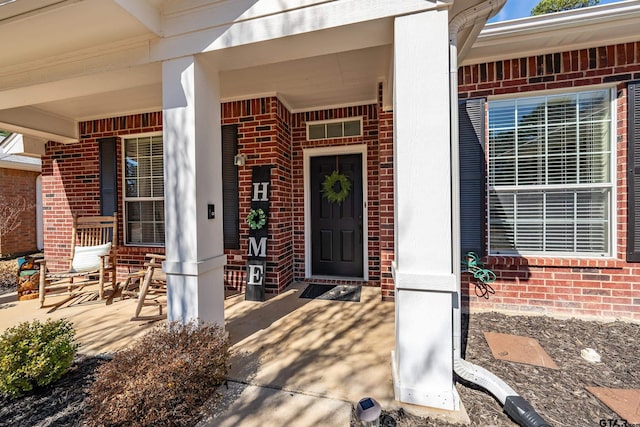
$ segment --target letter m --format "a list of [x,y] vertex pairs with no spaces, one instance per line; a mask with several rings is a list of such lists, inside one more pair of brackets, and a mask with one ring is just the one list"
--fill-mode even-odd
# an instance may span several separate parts
[[255,237],[249,237],[249,256],[266,257],[267,237],[262,237],[258,243]]

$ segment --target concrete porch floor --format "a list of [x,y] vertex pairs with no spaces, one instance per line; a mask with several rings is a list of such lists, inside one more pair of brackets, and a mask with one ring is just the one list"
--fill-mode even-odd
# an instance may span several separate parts
[[[395,345],[394,336],[394,304],[380,301],[380,288],[363,287],[360,303],[298,298],[306,285],[301,283],[293,285],[283,293],[264,302],[244,301],[244,294],[228,296],[225,301],[226,329],[229,333],[233,354],[229,379],[240,384],[317,398],[323,398],[355,404],[363,397],[372,396],[387,410],[398,409],[399,403],[394,400],[390,358]],[[41,309],[37,300],[17,302],[14,294],[0,296],[0,332],[13,325],[30,319],[66,318],[75,324],[81,354],[91,354],[113,352],[128,345],[161,321],[131,321],[136,301],[132,299],[117,299],[107,306],[103,300],[66,305],[55,310]],[[440,417],[454,421],[466,420],[466,413],[422,411],[417,407],[401,406],[417,414]],[[157,314],[157,310],[149,306],[143,314]]]
[[394,304],[380,302],[380,292],[378,288],[362,287],[361,303],[304,299],[298,297],[304,289],[305,284],[296,284],[284,293],[264,303],[247,302],[242,295],[227,300],[226,312],[227,326],[233,348],[237,351],[229,376],[235,380],[252,384],[263,385],[354,402],[365,396],[372,396],[385,407],[393,402],[393,388],[390,365],[390,354],[394,347]]

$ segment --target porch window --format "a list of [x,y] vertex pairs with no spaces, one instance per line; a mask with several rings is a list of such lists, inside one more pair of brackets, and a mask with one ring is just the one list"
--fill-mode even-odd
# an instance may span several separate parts
[[125,189],[124,199],[125,209],[125,236],[127,245],[163,246],[165,238],[164,208],[163,144],[162,135],[129,138],[124,140],[124,167]]
[[491,101],[488,108],[489,124],[488,162],[489,196],[488,210],[489,220],[489,251],[494,254],[526,254],[604,256],[611,255],[611,218],[613,185],[611,91],[607,89],[584,92]]
[[358,119],[318,121],[307,123],[307,140],[315,140],[337,138],[358,136],[362,135],[362,118],[356,118]]

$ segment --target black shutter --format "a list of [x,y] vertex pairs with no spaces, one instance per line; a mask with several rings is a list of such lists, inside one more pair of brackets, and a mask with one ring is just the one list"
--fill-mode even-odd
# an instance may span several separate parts
[[485,255],[485,238],[486,216],[485,212],[486,200],[485,190],[486,186],[485,148],[485,99],[470,99],[459,101],[459,153],[460,175],[460,212],[461,256],[470,251],[476,252],[481,257]]
[[633,82],[628,84],[628,103],[627,107],[628,115],[628,126],[627,137],[628,141],[627,190],[628,203],[627,210],[627,261],[632,262],[640,262],[640,220],[639,216],[640,210],[640,82]]
[[118,211],[117,206],[117,171],[116,148],[116,137],[98,139],[99,149],[100,192],[100,197],[101,215],[109,216]]
[[238,125],[222,125],[222,168],[223,190],[223,217],[224,249],[240,249],[239,226],[238,168],[234,163],[234,157],[237,153],[238,149]]

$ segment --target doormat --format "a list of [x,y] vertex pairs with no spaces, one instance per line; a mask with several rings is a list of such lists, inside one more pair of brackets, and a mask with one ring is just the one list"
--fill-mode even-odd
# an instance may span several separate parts
[[361,287],[356,285],[341,285],[319,284],[314,284],[312,283],[307,286],[300,296],[301,298],[353,302],[360,302]]

